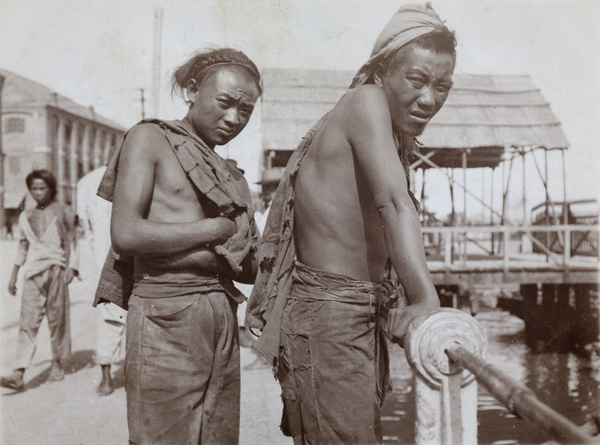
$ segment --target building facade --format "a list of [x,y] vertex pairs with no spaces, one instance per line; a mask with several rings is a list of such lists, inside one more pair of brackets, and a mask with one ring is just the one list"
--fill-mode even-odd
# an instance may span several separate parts
[[25,178],[28,173],[35,169],[47,169],[56,176],[58,184],[58,201],[76,207],[76,185],[78,180],[89,171],[106,163],[112,148],[123,133],[123,127],[94,112],[93,107],[85,107],[59,94],[47,87],[6,70],[0,68],[0,74],[5,78],[2,95],[2,148],[5,156],[4,169],[4,204],[9,232],[21,210],[28,205]]

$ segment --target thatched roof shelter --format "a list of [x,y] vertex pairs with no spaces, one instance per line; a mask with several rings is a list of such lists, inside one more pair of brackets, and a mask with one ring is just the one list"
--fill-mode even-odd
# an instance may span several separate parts
[[[558,120],[539,90],[528,75],[472,75],[454,73],[454,86],[443,109],[435,116],[419,139],[424,145],[420,150],[435,166],[457,168],[463,165],[463,152],[467,151],[467,167],[496,167],[500,163],[502,154],[506,149],[522,147],[552,149],[564,149],[569,146]],[[354,73],[346,71],[268,69],[263,72],[264,91],[262,113],[263,150],[293,150],[309,127],[332,107],[347,89]],[[428,168],[432,165],[421,161],[418,168]]]

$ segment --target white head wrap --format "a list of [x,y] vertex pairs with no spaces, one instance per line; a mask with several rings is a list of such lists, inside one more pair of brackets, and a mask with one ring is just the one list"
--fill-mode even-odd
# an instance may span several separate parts
[[358,71],[353,80],[350,88],[354,88],[363,84],[369,79],[372,69],[372,65],[375,61],[379,61],[389,55],[416,38],[434,31],[438,31],[447,30],[441,19],[433,9],[429,1],[425,5],[415,4],[408,4],[401,7],[392,18],[377,38],[369,59]]

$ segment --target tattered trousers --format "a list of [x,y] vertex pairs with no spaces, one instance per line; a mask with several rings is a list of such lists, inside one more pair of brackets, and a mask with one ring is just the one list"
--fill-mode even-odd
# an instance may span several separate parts
[[283,432],[293,437],[295,444],[382,444],[380,412],[385,392],[389,391],[387,344],[380,328],[380,311],[387,294],[383,286],[368,282],[358,281],[342,275],[327,273],[296,263],[294,272],[292,289],[283,314],[278,376],[281,385],[284,405]]

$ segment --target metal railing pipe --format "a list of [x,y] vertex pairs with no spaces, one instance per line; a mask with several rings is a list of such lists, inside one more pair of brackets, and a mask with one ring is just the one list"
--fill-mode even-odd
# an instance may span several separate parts
[[566,418],[540,401],[530,389],[520,382],[510,377],[494,366],[486,363],[482,359],[458,344],[446,348],[446,353],[454,364],[470,371],[481,385],[485,387],[489,392],[495,398],[512,413],[523,419],[529,420],[552,435],[559,443],[574,444],[592,443],[592,437],[584,433],[574,424]]

